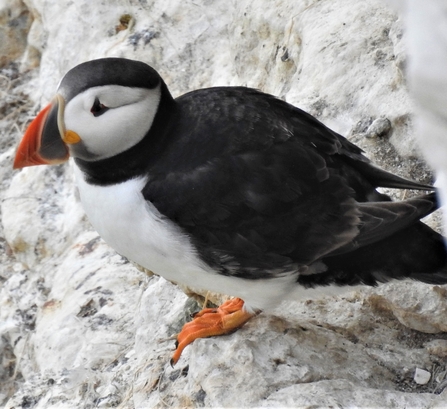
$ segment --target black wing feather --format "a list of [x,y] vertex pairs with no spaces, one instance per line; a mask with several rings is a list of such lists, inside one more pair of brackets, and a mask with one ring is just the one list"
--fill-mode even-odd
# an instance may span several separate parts
[[431,187],[396,177],[371,165],[359,148],[326,127],[309,114],[271,96],[245,88],[214,88],[192,92],[176,100],[177,106],[169,137],[169,149],[161,150],[149,170],[149,180],[143,191],[144,197],[153,203],[162,214],[172,220],[188,233],[203,259],[212,267],[224,274],[250,278],[273,277],[277,275],[295,272],[325,256],[345,253],[380,240],[407,226],[434,207],[432,199],[409,202],[400,206],[382,201],[391,199],[375,190],[379,186],[427,189]]

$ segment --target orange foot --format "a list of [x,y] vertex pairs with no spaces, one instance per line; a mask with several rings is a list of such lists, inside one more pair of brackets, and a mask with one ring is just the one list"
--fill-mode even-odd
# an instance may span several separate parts
[[243,310],[244,301],[238,298],[227,301],[217,308],[205,308],[196,314],[191,322],[186,323],[183,327],[181,331],[177,336],[177,348],[171,360],[171,366],[177,363],[184,348],[198,338],[202,338],[227,334],[232,332],[239,328],[249,320],[255,314],[249,313]]

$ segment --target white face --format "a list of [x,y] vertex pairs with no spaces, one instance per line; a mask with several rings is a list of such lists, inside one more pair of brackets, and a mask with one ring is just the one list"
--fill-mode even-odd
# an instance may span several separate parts
[[[81,139],[81,143],[93,160],[104,159],[118,154],[130,148],[140,142],[150,129],[158,108],[161,95],[160,86],[153,89],[133,88],[115,85],[106,85],[87,89],[69,101],[65,106],[64,117],[65,129],[76,132]],[[104,106],[103,112],[94,113],[100,106]],[[76,154],[76,145],[73,145],[74,156],[81,156]]]

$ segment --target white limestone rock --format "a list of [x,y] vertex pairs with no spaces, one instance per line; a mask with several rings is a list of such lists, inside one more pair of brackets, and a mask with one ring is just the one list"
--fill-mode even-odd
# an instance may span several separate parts
[[431,374],[430,372],[420,368],[416,368],[414,376],[414,380],[417,384],[421,385],[425,385],[429,382],[431,378]]
[[389,311],[405,326],[421,332],[430,333],[434,333],[447,332],[447,322],[445,318],[447,315],[447,289],[443,286],[422,286],[418,283],[412,282],[401,282],[379,287],[369,298],[369,301],[375,308]]
[[[269,314],[260,314],[234,335],[200,340],[187,347],[175,369],[168,364],[175,345],[170,337],[180,330],[189,300],[177,287],[156,276],[148,277],[110,249],[96,234],[85,219],[75,192],[70,166],[11,171],[12,157],[26,119],[51,98],[62,75],[70,68],[83,61],[110,55],[145,60],[159,71],[175,96],[200,87],[219,85],[249,85],[274,94],[305,109],[361,145],[381,165],[403,175],[422,179],[430,177],[417,159],[402,160],[388,140],[389,136],[401,154],[417,154],[410,117],[412,108],[401,71],[406,62],[401,26],[395,14],[377,1],[332,1],[279,2],[244,0],[234,3],[222,0],[208,2],[112,0],[104,4],[86,1],[24,0],[33,17],[21,70],[29,69],[40,60],[39,72],[24,73],[19,84],[10,74],[0,111],[22,106],[24,111],[0,119],[1,232],[0,305],[0,404],[8,408],[112,407],[259,406],[277,407],[314,405],[339,407],[390,406],[442,407],[445,398],[444,385],[442,356],[434,354],[433,340],[444,335],[417,332],[424,323],[441,331],[444,303],[439,290],[417,283],[408,288],[399,283],[345,297],[287,303]],[[439,372],[425,386],[414,383],[415,368],[429,369],[436,366]],[[412,320],[403,319],[399,311],[410,311]],[[385,137],[364,138],[385,133]]]
[[425,344],[425,347],[430,354],[436,355],[442,358],[446,358],[447,356],[447,340],[445,339],[435,339]]
[[343,408],[350,407],[355,408],[378,407],[382,408],[425,407],[432,403],[437,401],[435,396],[428,394],[418,394],[412,393],[404,394],[389,390],[381,390],[359,387],[348,381],[344,380],[331,381],[323,380],[315,383],[299,384],[291,386],[268,397],[262,406],[271,408],[284,407],[299,407],[307,408],[320,407]]
[[61,253],[85,227],[85,216],[76,197],[73,176],[68,167],[51,168],[47,167],[28,168],[16,173],[13,178],[2,202],[3,224],[4,233],[10,246],[18,261],[22,262],[28,268],[35,266],[47,258]]
[[29,11],[21,0],[2,0],[0,3],[0,67],[5,66],[21,57],[24,52],[27,45],[27,33],[31,24],[31,19]]

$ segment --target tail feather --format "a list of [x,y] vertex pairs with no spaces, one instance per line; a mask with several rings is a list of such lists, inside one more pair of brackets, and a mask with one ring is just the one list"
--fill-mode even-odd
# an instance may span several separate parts
[[349,243],[325,256],[333,256],[352,251],[356,249],[376,242],[382,240],[407,227],[414,225],[417,221],[433,212],[438,208],[438,204],[435,192],[398,202],[363,202],[358,204],[360,222],[358,235]]
[[418,222],[380,241],[347,253],[323,258],[322,261],[327,267],[326,271],[317,274],[303,275],[298,278],[298,283],[306,287],[312,287],[326,285],[350,286],[363,284],[372,286],[395,279],[403,279],[408,278],[431,284],[447,284],[447,254],[443,237],[422,222]]
[[436,190],[433,186],[416,182],[411,180],[400,177],[377,167],[370,162],[360,161],[350,161],[350,164],[355,168],[361,172],[362,176],[369,180],[372,185],[376,187],[380,187],[402,189],[407,189],[431,191]]

